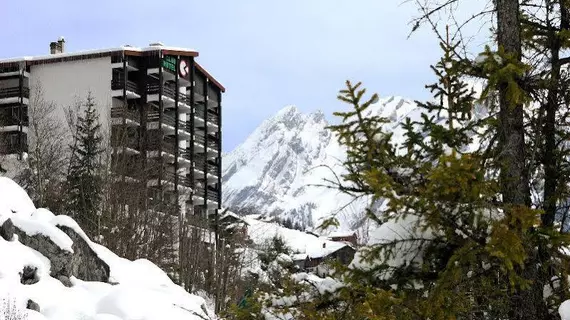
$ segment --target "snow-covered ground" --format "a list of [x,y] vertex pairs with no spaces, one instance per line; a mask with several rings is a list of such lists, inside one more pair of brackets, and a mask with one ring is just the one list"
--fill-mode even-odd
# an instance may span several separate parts
[[[110,266],[110,283],[84,281],[71,277],[72,287],[66,287],[58,280],[50,277],[50,261],[43,255],[19,242],[16,234],[10,242],[0,237],[0,320],[15,319],[3,315],[9,309],[31,320],[136,320],[170,320],[213,319],[213,313],[206,309],[204,298],[190,294],[172,282],[167,275],[151,262],[143,259],[132,261],[119,257],[104,247],[90,241],[80,228],[71,218],[61,215],[57,216],[44,209],[36,209],[24,190],[10,179],[0,177],[0,225],[9,218],[13,221],[15,226],[22,230],[29,236],[40,234],[47,236],[62,249],[70,251],[73,241],[55,225],[70,227],[82,237],[102,260]],[[39,282],[28,285],[21,284],[20,275],[25,266],[36,267]],[[40,312],[25,309],[29,299],[40,305]]]

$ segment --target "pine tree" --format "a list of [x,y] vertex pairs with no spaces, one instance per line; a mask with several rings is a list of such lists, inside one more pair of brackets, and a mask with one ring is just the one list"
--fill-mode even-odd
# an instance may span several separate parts
[[65,190],[67,198],[66,206],[68,214],[75,218],[88,235],[93,236],[99,235],[100,221],[100,209],[102,193],[101,161],[100,157],[102,153],[102,143],[101,126],[99,122],[99,117],[93,97],[90,92],[84,106],[83,115],[78,117],[75,130],[74,142],[70,146],[70,161]]

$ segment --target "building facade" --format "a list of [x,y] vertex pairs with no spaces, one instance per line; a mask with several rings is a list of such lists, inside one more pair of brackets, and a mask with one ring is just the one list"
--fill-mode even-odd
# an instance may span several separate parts
[[124,164],[116,173],[122,177],[122,181],[133,180],[144,183],[156,196],[182,199],[183,211],[210,214],[218,211],[221,205],[222,103],[223,86],[204,69],[196,60],[198,52],[186,49],[167,47],[159,43],[143,48],[127,47],[72,53],[64,52],[65,41],[61,39],[50,44],[50,55],[0,60],[0,154],[24,159],[28,151],[29,133],[28,109],[40,87],[44,99],[59,105],[56,116],[65,121],[64,107],[72,105],[89,93],[97,106],[104,131],[109,133],[110,145],[113,150],[113,162]]

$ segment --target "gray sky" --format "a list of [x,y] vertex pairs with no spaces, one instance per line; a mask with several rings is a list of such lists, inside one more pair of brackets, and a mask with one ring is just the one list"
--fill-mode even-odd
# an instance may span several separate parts
[[45,54],[49,53],[49,42],[63,35],[66,39],[66,50],[72,51],[114,47],[126,44],[144,46],[151,42],[160,41],[167,45],[194,48],[200,52],[199,62],[211,72],[227,89],[223,103],[223,119],[224,151],[230,151],[241,142],[265,119],[287,105],[293,104],[306,113],[323,109],[328,119],[332,119],[332,112],[344,107],[335,99],[338,90],[343,88],[346,79],[363,81],[366,87],[382,96],[397,95],[415,99],[424,99],[430,96],[423,86],[435,80],[428,66],[437,60],[440,53],[437,41],[428,28],[423,28],[408,39],[411,18],[418,13],[413,3],[402,4],[401,0],[223,0],[216,1],[178,0],[160,1],[138,0],[127,1],[113,0],[84,1],[80,0],[0,0],[0,19],[4,29],[0,36],[0,57]]

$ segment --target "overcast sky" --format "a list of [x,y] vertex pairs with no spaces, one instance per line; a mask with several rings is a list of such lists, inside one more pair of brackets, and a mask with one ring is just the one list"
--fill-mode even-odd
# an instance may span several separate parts
[[424,99],[430,96],[423,86],[434,79],[428,66],[439,58],[438,42],[427,27],[408,38],[411,27],[409,22],[417,13],[417,8],[411,3],[405,3],[401,0],[209,0],[129,1],[107,0],[90,1],[74,0],[0,0],[0,19],[3,31],[0,35],[0,57],[49,54],[49,43],[61,36],[66,37],[66,51],[86,50],[125,45],[145,46],[151,42],[161,41],[166,45],[193,48],[200,52],[199,62],[215,76],[227,89],[223,102],[223,123],[224,151],[230,151],[241,142],[264,120],[285,106],[293,104],[306,113],[320,109],[331,119],[331,113],[343,107],[335,98],[347,79],[363,81],[366,87],[382,96],[397,95],[415,99]]

